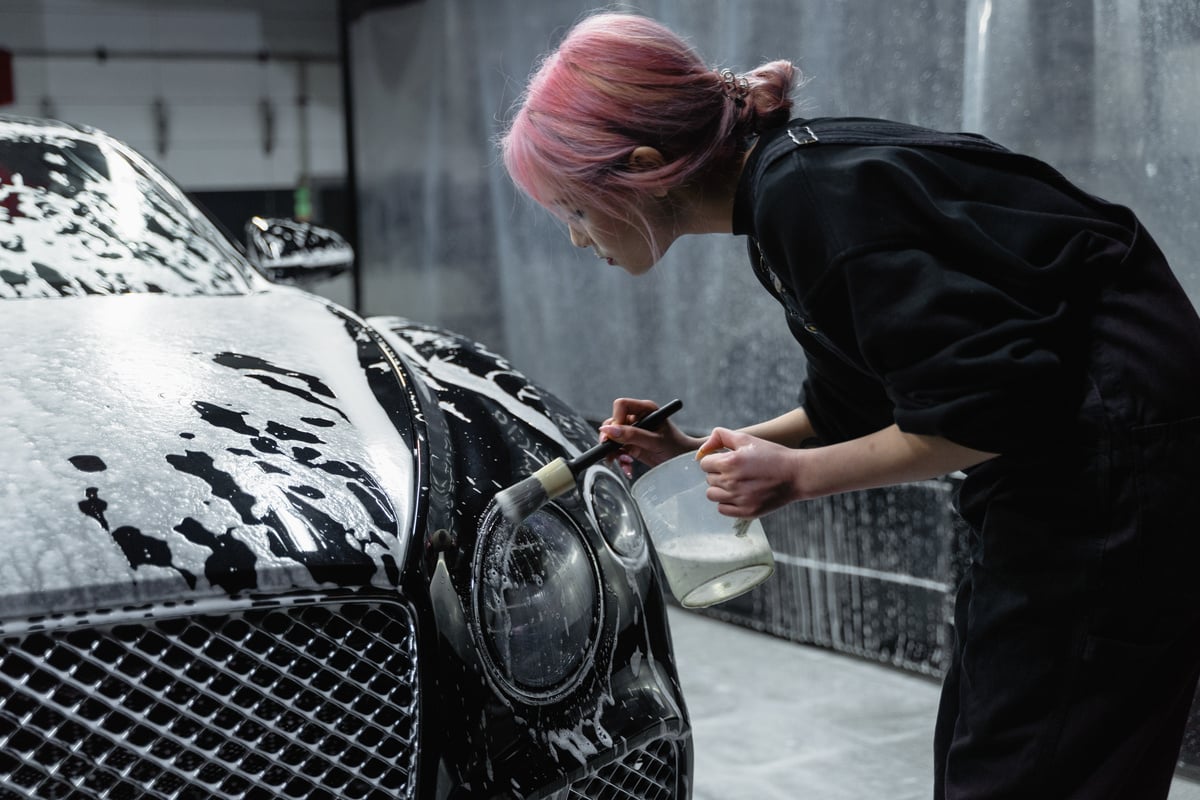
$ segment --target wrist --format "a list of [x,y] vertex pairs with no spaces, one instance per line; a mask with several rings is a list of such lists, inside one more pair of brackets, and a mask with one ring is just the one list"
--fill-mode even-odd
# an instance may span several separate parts
[[808,490],[804,466],[804,454],[799,450],[791,450],[788,461],[790,467],[789,472],[789,481],[792,491],[792,502],[811,499]]
[[823,469],[820,465],[825,448],[812,448],[810,449],[793,449],[790,454],[790,481],[795,501],[813,500],[836,492],[827,481],[830,476],[828,469]]

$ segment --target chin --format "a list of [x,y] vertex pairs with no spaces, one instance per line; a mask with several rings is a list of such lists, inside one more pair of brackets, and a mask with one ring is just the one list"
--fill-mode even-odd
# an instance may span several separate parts
[[660,261],[663,254],[654,254],[650,253],[641,258],[628,263],[618,262],[619,267],[631,275],[637,276],[642,275],[648,272]]

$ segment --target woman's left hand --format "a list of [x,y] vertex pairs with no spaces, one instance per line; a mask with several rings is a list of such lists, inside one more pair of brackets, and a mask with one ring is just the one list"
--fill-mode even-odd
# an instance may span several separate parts
[[741,518],[756,518],[798,499],[797,478],[802,462],[802,451],[780,445],[744,433],[717,427],[700,448],[697,455],[709,485],[705,496],[718,504],[718,511],[724,515]]
[[654,401],[625,398],[618,398],[613,405],[613,415],[604,421],[600,427],[600,441],[612,440],[619,442],[622,446],[616,460],[627,476],[632,477],[632,461],[637,460],[651,468],[675,456],[697,448],[702,439],[688,436],[669,420],[654,431],[636,427],[636,422],[659,407]]

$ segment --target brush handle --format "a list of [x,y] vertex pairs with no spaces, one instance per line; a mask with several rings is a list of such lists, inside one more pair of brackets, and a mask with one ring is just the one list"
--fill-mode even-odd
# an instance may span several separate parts
[[[597,463],[605,457],[615,452],[622,446],[620,442],[609,439],[593,447],[568,461],[567,464],[573,476],[583,470]],[[633,424],[634,427],[651,430],[657,429],[667,418],[682,408],[682,401],[676,398],[648,414]]]

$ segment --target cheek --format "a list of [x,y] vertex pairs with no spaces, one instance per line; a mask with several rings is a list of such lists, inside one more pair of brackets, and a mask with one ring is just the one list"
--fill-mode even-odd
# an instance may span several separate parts
[[611,222],[606,220],[592,220],[587,227],[588,235],[596,241],[610,241],[614,238]]

